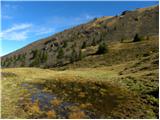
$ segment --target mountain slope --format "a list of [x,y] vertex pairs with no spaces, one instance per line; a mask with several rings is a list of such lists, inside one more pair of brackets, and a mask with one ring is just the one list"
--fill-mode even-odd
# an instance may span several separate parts
[[[58,118],[56,119],[65,118],[101,118],[102,119],[117,118],[151,119],[150,118],[154,119],[159,118],[158,109],[159,111],[159,79],[158,66],[159,62],[158,45],[158,38],[150,38],[150,39],[132,43],[134,42],[113,43],[108,46],[109,52],[99,55],[91,55],[79,61],[61,67],[49,69],[44,69],[29,67],[31,68],[12,68],[2,69],[2,118]],[[56,114],[49,114],[51,109]],[[97,47],[92,47],[93,53]],[[61,105],[65,107],[65,109],[61,109]],[[68,114],[60,114],[63,112]]]
[[155,6],[147,8],[139,9],[132,11],[124,11],[120,16],[108,17],[96,18],[88,23],[80,25],[75,27],[56,34],[47,38],[40,40],[30,44],[23,48],[2,57],[2,67],[24,67],[24,66],[49,68],[50,67],[62,66],[66,64],[71,63],[78,60],[83,59],[83,57],[89,56],[91,54],[83,49],[100,44],[101,42],[105,42],[109,44],[113,42],[118,42],[124,40],[128,40],[128,39],[132,40],[136,34],[137,34],[143,38],[146,38],[152,36],[158,35],[158,18],[159,14],[158,10],[159,6]]

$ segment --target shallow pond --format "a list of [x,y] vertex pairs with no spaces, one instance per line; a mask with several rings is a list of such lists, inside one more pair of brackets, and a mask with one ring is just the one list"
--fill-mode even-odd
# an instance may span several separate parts
[[[75,111],[70,109],[71,108],[76,108],[76,107],[78,108],[80,104],[78,103],[66,101],[61,101],[56,94],[49,92],[44,91],[44,86],[42,85],[33,85],[28,83],[24,83],[20,85],[23,87],[21,88],[27,89],[30,94],[30,96],[29,96],[32,103],[36,103],[38,100],[38,105],[41,111],[45,112],[49,111],[53,111],[52,110],[56,112],[56,118],[62,118],[60,119],[67,118],[68,118],[68,117],[71,112],[71,111]],[[79,109],[76,111],[80,111],[84,113],[85,113],[85,117],[83,118],[94,118],[95,116],[92,112],[92,111],[87,110],[83,109]],[[52,103],[52,101],[55,101],[55,103]]]

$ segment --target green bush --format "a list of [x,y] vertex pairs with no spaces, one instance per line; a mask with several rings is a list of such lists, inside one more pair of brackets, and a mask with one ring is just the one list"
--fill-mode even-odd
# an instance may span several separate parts
[[120,42],[123,43],[124,42],[124,38],[121,38]]
[[81,49],[82,47],[82,49],[86,48],[86,42],[83,42]]
[[37,57],[38,55],[38,50],[36,49],[37,50],[33,50],[31,51],[32,57],[31,59],[33,59]]
[[108,51],[107,46],[104,42],[100,44],[96,53],[99,54],[103,54],[107,52]]
[[81,50],[79,51],[79,55],[78,59],[81,60],[83,57]]
[[96,39],[94,38],[93,37],[92,46],[95,46],[96,44]]
[[4,67],[6,63],[5,62],[5,61],[1,63],[1,66]]
[[[33,58],[32,56],[33,61],[31,62],[30,66],[37,66],[41,64],[41,63],[45,63],[47,61],[48,57],[48,56],[47,52],[42,51],[38,50],[33,50],[32,52],[33,54]],[[24,61],[23,60],[23,62],[24,62]]]
[[142,40],[142,39],[137,33],[134,37],[133,43],[134,42],[138,42]]
[[63,47],[65,47],[63,48],[67,47],[67,41],[64,41]]
[[64,52],[62,48],[59,48],[58,53],[57,59],[58,58],[59,59],[63,58],[64,54]]
[[41,57],[41,62],[43,63],[47,61],[48,57],[48,56],[47,52],[42,52]]
[[75,49],[73,49],[71,54],[70,61],[72,62],[76,61],[78,57],[77,53]]

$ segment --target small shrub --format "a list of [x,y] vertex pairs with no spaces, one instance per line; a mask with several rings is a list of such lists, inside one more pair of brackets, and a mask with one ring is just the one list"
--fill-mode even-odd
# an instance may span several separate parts
[[123,11],[121,14],[121,15],[125,15],[131,11],[125,10],[127,11]]
[[137,33],[134,38],[133,42],[138,42],[142,40],[142,39]]
[[82,49],[86,48],[86,42],[83,42],[81,49],[82,47]]
[[16,60],[16,55],[15,56],[14,54],[13,59]]
[[71,54],[70,61],[72,62],[76,61],[78,57],[77,53],[75,49],[73,49]]
[[96,42],[95,38],[93,38],[92,45],[95,46],[96,44]]
[[32,56],[32,58],[30,58],[31,60],[37,57],[38,53],[38,52],[37,48],[36,50],[32,50],[31,52]]
[[134,18],[135,21],[138,21],[138,18]]
[[43,63],[47,61],[48,57],[48,56],[47,52],[42,52],[41,57],[41,62]]
[[11,63],[8,61],[6,64],[6,68],[7,66],[8,68]]
[[81,50],[79,52],[79,59],[80,61],[83,57]]
[[123,43],[124,42],[124,38],[121,38],[120,42]]
[[57,58],[60,59],[64,56],[64,52],[62,48],[59,48],[58,54]]
[[[33,66],[37,66],[42,63],[45,63],[47,61],[48,57],[48,56],[47,52],[46,52],[39,50],[34,50],[31,52],[33,55],[31,59],[32,60],[33,60],[30,65],[32,67]],[[23,62],[25,62],[24,59],[25,61],[25,56],[23,59]]]
[[18,61],[21,59],[21,55],[19,54],[17,58],[17,62]]
[[146,40],[149,40],[151,38],[148,36],[147,35]]
[[104,42],[100,44],[96,53],[99,54],[103,54],[107,52],[108,50],[106,44]]
[[32,51],[33,57],[30,59],[34,59],[33,60],[30,65],[31,66],[38,66],[39,65],[41,60],[39,54],[40,56],[39,52],[41,51],[37,50],[33,50],[35,51]]
[[67,47],[67,41],[64,41],[63,47],[65,47],[63,48]]
[[5,61],[0,63],[2,64],[1,65],[2,67],[5,66]]

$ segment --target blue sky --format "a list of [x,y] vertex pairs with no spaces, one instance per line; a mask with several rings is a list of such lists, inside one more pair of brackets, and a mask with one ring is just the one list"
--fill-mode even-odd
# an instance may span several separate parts
[[137,8],[148,7],[148,6],[157,5],[159,1],[154,1],[130,2],[132,1],[124,2],[105,1],[97,2],[85,2],[87,1],[81,2],[65,2],[43,1],[34,1],[36,2],[30,1],[5,1],[1,2],[1,30],[0,35],[2,43],[2,49],[0,55],[1,56],[9,53],[22,47],[23,47],[28,44],[39,39],[47,37],[65,29],[72,27],[79,24],[87,22],[96,17],[107,16],[113,16],[121,13],[122,11],[127,10],[133,10]]

